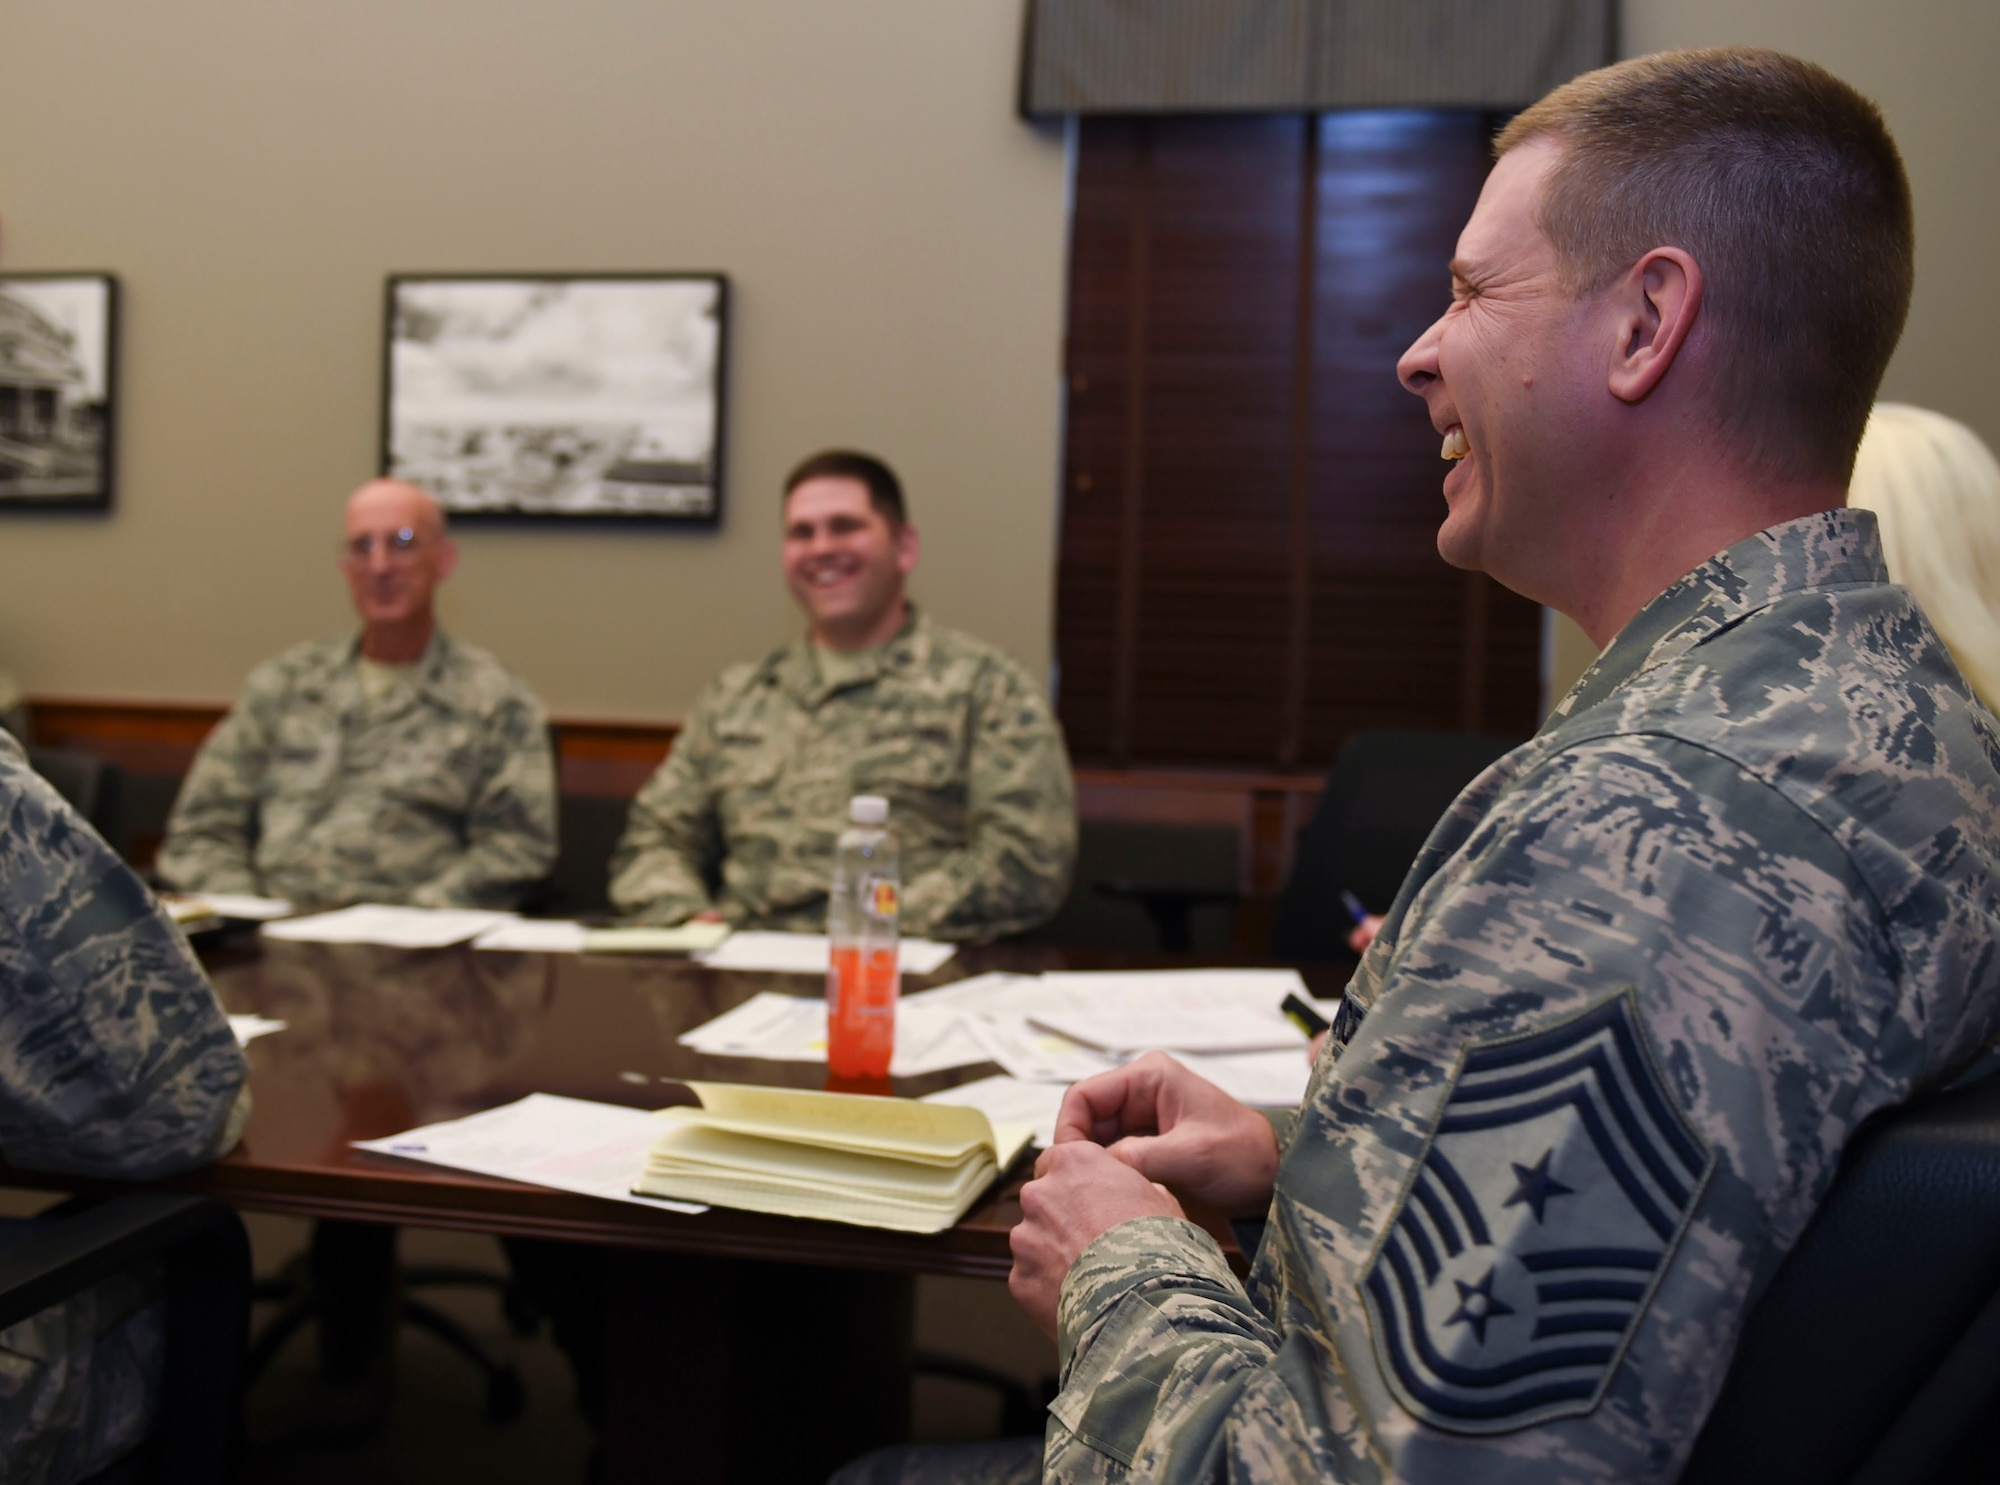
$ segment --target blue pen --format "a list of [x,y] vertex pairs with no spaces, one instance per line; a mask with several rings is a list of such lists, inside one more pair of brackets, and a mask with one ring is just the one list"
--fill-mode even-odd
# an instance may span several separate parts
[[1358,897],[1350,890],[1342,889],[1339,894],[1340,900],[1356,925],[1362,924],[1370,914]]

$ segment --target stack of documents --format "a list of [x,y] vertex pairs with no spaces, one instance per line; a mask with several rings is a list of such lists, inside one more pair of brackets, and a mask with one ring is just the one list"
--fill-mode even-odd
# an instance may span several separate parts
[[[718,948],[696,956],[707,967],[717,969],[826,975],[830,964],[830,945],[826,935],[757,931],[744,931],[731,934]],[[899,966],[904,973],[917,976],[930,975],[950,959],[956,950],[952,944],[906,938],[899,944]]]
[[[827,1053],[827,1018],[825,1000],[765,992],[678,1038],[681,1044],[708,1055],[756,1057],[769,1060],[825,1062]],[[911,1077],[989,1060],[982,1046],[967,1033],[960,1018],[948,1008],[927,1007],[923,997],[913,997],[898,1004],[891,1076]]]
[[286,941],[371,944],[407,948],[438,948],[465,942],[515,919],[512,913],[474,910],[440,910],[368,904],[265,924],[261,930],[264,937]]
[[[1297,1106],[1308,1082],[1307,1038],[1278,1009],[1286,994],[1304,994],[1306,987],[1294,971],[1254,969],[1017,975],[985,974],[904,997],[898,1005],[893,1076],[906,1077],[984,1062],[996,1064],[1021,1083],[1066,1085],[1115,1067],[1146,1050],[1164,1049],[1247,1104],[1265,1107]],[[710,1055],[818,1062],[826,1059],[825,1001],[766,992],[679,1038],[682,1044]],[[1320,1005],[1331,1020],[1333,1004]]]
[[980,1109],[897,1099],[722,1084],[690,1083],[703,1107],[662,1110],[666,1131],[653,1147],[635,1191],[666,1198],[912,1232],[936,1232],[951,1226],[1027,1145],[1034,1131],[1028,1124],[993,1125]]
[[352,1142],[359,1150],[624,1202],[639,1202],[690,1213],[704,1210],[699,1205],[651,1200],[631,1193],[661,1128],[654,1113],[627,1107],[538,1093],[499,1107],[381,1139]]

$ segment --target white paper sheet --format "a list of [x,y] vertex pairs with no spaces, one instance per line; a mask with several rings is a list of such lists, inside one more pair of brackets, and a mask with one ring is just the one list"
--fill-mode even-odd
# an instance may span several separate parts
[[177,894],[181,900],[197,903],[220,917],[254,921],[265,921],[286,916],[294,911],[293,904],[282,900],[244,894],[214,893]]
[[1078,971],[1053,971],[1039,976],[1043,987],[1101,995],[1108,992],[1131,996],[1159,994],[1197,995],[1207,1002],[1233,1001],[1256,1005],[1276,1005],[1290,992],[1306,997],[1308,990],[1297,970],[1282,968],[1198,968],[1178,969],[1088,972]]
[[988,972],[952,982],[946,985],[905,995],[904,1004],[921,1004],[927,1007],[948,1007],[961,1012],[1008,1011],[1025,1011],[1025,1001],[1032,998],[1040,983],[1039,976],[996,972]]
[[766,991],[678,1037],[679,1042],[705,1054],[753,1057],[786,1061],[823,1061],[826,1054],[826,1022],[824,1000]]
[[1033,1124],[1035,1131],[1035,1143],[1045,1148],[1053,1143],[1053,1131],[1062,1100],[1068,1089],[1063,1085],[1022,1081],[1006,1075],[997,1075],[928,1095],[921,1101],[972,1107],[983,1111],[993,1123]]
[[1306,1035],[1274,1009],[1266,1010],[1235,1005],[1215,1006],[1162,1004],[1144,1007],[1111,1004],[1038,1013],[1032,1024],[1087,1047],[1127,1057],[1152,1049],[1217,1054],[1252,1053],[1304,1046]]
[[1247,1053],[1303,1046],[1307,1038],[1278,1009],[1286,993],[1306,995],[1306,986],[1294,970],[1127,971],[1094,975],[1063,973],[1042,976],[1043,995],[1053,997],[1027,1013],[1038,1026],[1086,1046],[1124,1057],[1151,1049],[1213,1054]]
[[472,939],[513,918],[513,914],[473,910],[438,910],[380,905],[359,905],[335,911],[265,924],[260,932],[266,937],[288,941],[373,944],[407,948],[445,947]]
[[[827,1038],[825,1003],[822,999],[765,992],[679,1037],[680,1043],[709,1055],[745,1056],[785,1061],[825,1062]],[[914,1001],[898,1004],[891,1075],[900,1077],[915,1076],[987,1060],[979,1044],[966,1035],[957,1015],[945,1008],[931,1009]]]
[[1170,1054],[1193,1071],[1245,1103],[1260,1108],[1298,1108],[1304,1097],[1312,1066],[1303,1043],[1298,1047],[1275,1051],[1209,1056],[1177,1052]]
[[231,1029],[239,1046],[247,1046],[250,1041],[258,1037],[286,1029],[288,1023],[281,1019],[268,1019],[256,1014],[232,1014],[227,1017]]
[[646,1111],[546,1094],[531,1094],[513,1103],[455,1120],[426,1126],[384,1139],[352,1142],[355,1148],[460,1170],[645,1206],[687,1213],[705,1212],[705,1206],[633,1196],[630,1189],[643,1171],[648,1152],[662,1132],[654,1115]]
[[514,952],[582,953],[589,930],[579,922],[557,920],[509,919],[481,933],[473,942],[473,949]]
[[[716,969],[825,975],[829,967],[829,940],[823,935],[753,931],[735,933],[716,949],[694,956],[699,962]],[[904,973],[921,976],[933,973],[955,954],[955,945],[918,939],[903,939],[899,946],[899,963]]]
[[1119,1065],[1119,1059],[1094,1051],[1031,1024],[1024,1016],[986,1013],[965,1016],[963,1025],[988,1058],[1021,1081],[1068,1084]]

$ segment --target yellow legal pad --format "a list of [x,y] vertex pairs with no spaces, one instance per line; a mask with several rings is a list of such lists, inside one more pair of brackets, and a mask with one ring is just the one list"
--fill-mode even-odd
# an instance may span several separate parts
[[587,953],[681,953],[700,952],[717,947],[731,934],[730,924],[717,922],[691,922],[667,928],[641,926],[593,928],[584,933],[583,949]]
[[652,1149],[634,1192],[720,1206],[914,1232],[936,1232],[952,1226],[1033,1138],[1031,1125],[992,1125],[980,1110],[892,1098],[710,1083],[689,1083],[703,1106],[662,1109],[666,1131]]

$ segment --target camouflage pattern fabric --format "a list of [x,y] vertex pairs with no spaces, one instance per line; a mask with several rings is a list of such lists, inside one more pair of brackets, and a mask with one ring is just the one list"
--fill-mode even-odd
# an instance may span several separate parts
[[313,643],[293,648],[252,673],[239,704],[208,738],[175,804],[157,866],[162,880],[181,890],[260,893],[318,909],[365,902],[437,907],[511,907],[547,872],[556,854],[555,778],[545,713],[528,688],[487,654],[438,634],[432,640],[411,683],[370,699],[357,669],[358,641]]
[[642,922],[672,924],[714,907],[737,926],[823,932],[833,851],[854,793],[884,794],[901,853],[903,932],[945,939],[985,938],[1023,929],[1050,916],[1061,901],[1074,858],[1076,833],[1072,780],[1061,733],[1045,699],[1017,664],[992,646],[915,616],[898,637],[869,656],[827,658],[803,638],[760,662],[729,669],[706,691],[663,766],[639,793],[611,867],[610,896],[616,908]]
[[1620,634],[1535,738],[1475,779],[1435,829],[1347,993],[1355,1008],[1321,1058],[1288,1142],[1247,1289],[1199,1227],[1164,1217],[1124,1223],[1097,1238],[1066,1277],[1059,1309],[1063,1391],[1052,1408],[1044,1473],[1061,1481],[1668,1482],[1677,1475],[1723,1380],[1745,1309],[1814,1213],[1851,1131],[1873,1112],[1947,1080],[2000,1030],[2000,738],[1907,593],[1887,584],[1872,516],[1841,510],[1782,524],[1734,546],[1665,591]]
[[[149,1264],[113,1276],[25,1322],[0,1331],[0,1452],[8,1485],[67,1485],[89,1478],[128,1453],[153,1431],[165,1345],[165,1316],[158,1265]],[[0,1222],[0,1248],[29,1236],[61,1217]]]
[[[28,765],[14,739],[0,734],[0,1088],[0,1151],[16,1167],[115,1179],[158,1179],[215,1158],[236,1143],[249,1110],[245,1062],[211,989],[180,933],[118,856]],[[138,1273],[118,1276],[0,1333],[0,1455],[8,1481],[63,1482],[85,1475],[131,1447],[149,1428],[162,1336],[156,1281]],[[25,1235],[25,1225],[0,1233],[0,1243]]]

